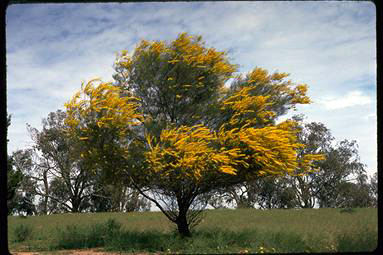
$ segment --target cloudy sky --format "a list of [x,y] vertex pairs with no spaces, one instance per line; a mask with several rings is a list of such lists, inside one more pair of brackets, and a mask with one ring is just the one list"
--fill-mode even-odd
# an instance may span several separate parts
[[314,100],[313,104],[299,107],[297,113],[304,113],[307,117],[306,121],[322,122],[329,128],[338,142],[344,139],[357,140],[362,163],[366,163],[369,174],[377,170],[376,70],[376,8],[371,2],[300,2],[289,1],[285,2],[162,2],[154,3],[34,4],[12,5],[8,7],[6,14],[7,105],[7,112],[13,115],[9,135],[8,153],[32,145],[25,124],[41,129],[41,121],[50,112],[65,108],[64,103],[81,87],[81,83],[97,76],[106,81],[112,81],[113,65],[116,53],[124,49],[131,51],[141,39],[154,40],[173,40],[180,32],[202,35],[208,46],[229,51],[232,62],[240,65],[240,72],[247,72],[258,66],[272,71],[289,72],[293,81],[309,84],[309,96]]

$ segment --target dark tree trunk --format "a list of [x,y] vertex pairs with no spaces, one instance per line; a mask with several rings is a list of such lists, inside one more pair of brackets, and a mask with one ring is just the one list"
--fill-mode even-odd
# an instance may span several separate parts
[[178,230],[178,231],[182,237],[191,237],[191,233],[189,227],[189,225],[187,221],[187,217],[186,212],[187,214],[187,209],[182,209],[180,208],[179,214],[176,221],[177,226]]
[[43,203],[42,214],[47,215],[48,213],[48,209],[49,193],[49,185],[47,173],[46,169],[43,173],[43,181],[45,190],[45,194]]
[[72,200],[72,206],[71,211],[72,213],[76,213],[80,212],[80,210],[81,198],[75,197],[73,197]]

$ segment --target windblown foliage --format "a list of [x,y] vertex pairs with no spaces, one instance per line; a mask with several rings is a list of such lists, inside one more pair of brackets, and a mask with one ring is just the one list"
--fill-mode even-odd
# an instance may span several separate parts
[[[142,116],[137,110],[139,105],[135,97],[121,96],[121,90],[117,87],[109,83],[105,83],[101,82],[98,86],[92,86],[96,79],[88,82],[80,91],[75,94],[69,102],[65,104],[67,111],[67,117],[65,122],[69,127],[68,131],[73,137],[77,137],[77,142],[80,156],[96,164],[96,167],[100,165],[107,165],[117,159],[113,155],[119,154],[123,157],[128,150],[127,146],[134,135],[132,128],[142,123]],[[118,159],[115,163],[122,163]]]
[[[222,187],[240,183],[257,178],[261,175],[275,175],[296,174],[296,168],[302,169],[301,173],[312,170],[311,161],[319,159],[319,155],[308,155],[304,158],[297,158],[297,152],[303,145],[297,141],[297,124],[293,119],[276,124],[277,118],[296,105],[309,103],[306,85],[298,85],[284,79],[289,75],[284,73],[276,73],[269,75],[266,70],[256,68],[244,78],[237,76],[229,89],[223,84],[233,77],[237,65],[230,64],[225,52],[205,47],[201,37],[188,35],[184,33],[170,43],[160,41],[150,42],[142,40],[131,55],[126,51],[122,51],[115,62],[116,74],[116,86],[109,83],[102,83],[96,87],[90,82],[66,104],[68,115],[66,122],[70,127],[69,132],[78,138],[82,157],[109,162],[112,166],[109,171],[116,172],[122,169],[125,175],[142,194],[156,204],[170,220],[176,223],[181,234],[190,235],[188,227],[192,222],[187,217],[189,210],[200,195]],[[167,209],[156,200],[144,192],[145,189],[166,196],[161,202],[173,201]]]

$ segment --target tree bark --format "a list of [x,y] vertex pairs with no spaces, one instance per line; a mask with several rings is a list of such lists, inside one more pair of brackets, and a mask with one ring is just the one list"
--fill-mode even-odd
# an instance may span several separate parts
[[48,213],[48,202],[49,196],[48,198],[49,190],[49,186],[47,174],[47,170],[46,169],[43,173],[43,179],[45,191],[45,194],[43,204],[42,213],[45,215],[49,214]]
[[178,216],[176,220],[176,222],[179,234],[183,237],[191,237],[191,233],[189,227],[189,225],[187,221],[187,209],[185,210],[184,208],[180,208]]

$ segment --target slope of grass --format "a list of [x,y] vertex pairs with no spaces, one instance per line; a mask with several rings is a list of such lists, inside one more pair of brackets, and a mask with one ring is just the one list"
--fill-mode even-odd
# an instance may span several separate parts
[[[279,209],[263,211],[254,209],[222,210],[209,210],[200,225],[193,230],[193,238],[181,239],[175,230],[175,226],[165,218],[163,214],[159,212],[125,213],[64,214],[45,216],[35,216],[24,218],[12,216],[8,218],[8,230],[10,250],[50,250],[80,248],[103,247],[108,250],[137,252],[192,253],[216,253],[299,252],[331,252],[370,251],[375,249],[377,244],[377,209],[371,208],[358,208],[348,212],[344,212],[340,209],[317,209],[283,210]],[[29,228],[33,231],[21,242],[17,229]]]

